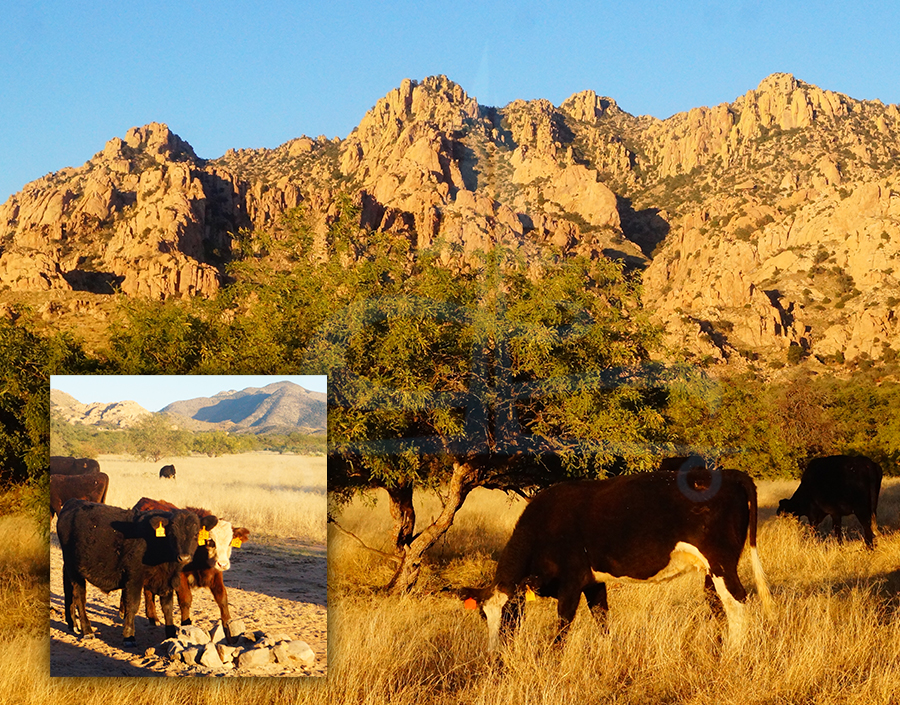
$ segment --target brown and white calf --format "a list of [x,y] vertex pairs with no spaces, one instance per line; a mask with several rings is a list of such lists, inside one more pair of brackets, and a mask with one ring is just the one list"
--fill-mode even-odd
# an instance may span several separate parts
[[650,472],[607,479],[564,482],[538,492],[524,509],[500,558],[493,581],[484,588],[465,588],[459,593],[468,608],[480,610],[488,625],[490,650],[498,649],[501,633],[508,635],[516,628],[522,603],[538,595],[557,598],[558,626],[557,641],[566,636],[583,593],[595,618],[602,623],[608,609],[606,584],[621,581],[659,582],[693,570],[704,574],[707,594],[724,608],[728,623],[728,647],[739,645],[745,630],[744,605],[747,594],[736,571],[744,545],[748,541],[755,583],[764,607],[768,611],[771,599],[756,548],[757,502],[755,483],[745,474],[735,470],[710,470],[701,466],[674,472]]
[[[232,547],[239,546],[249,539],[249,530],[241,527],[233,527],[230,522],[220,519],[202,545],[197,546],[192,560],[183,567],[177,593],[182,625],[191,625],[192,588],[204,587],[210,590],[219,608],[224,629],[229,642],[233,641],[230,626],[231,617],[222,573],[229,569]],[[161,500],[155,500],[144,497],[135,504],[134,510],[145,511],[151,509],[172,510],[176,509],[171,503]],[[145,591],[145,606],[147,617],[151,624],[155,624],[157,619],[155,603],[152,595]],[[197,515],[202,521],[204,517],[211,515],[210,511],[200,508],[188,507],[184,509]]]

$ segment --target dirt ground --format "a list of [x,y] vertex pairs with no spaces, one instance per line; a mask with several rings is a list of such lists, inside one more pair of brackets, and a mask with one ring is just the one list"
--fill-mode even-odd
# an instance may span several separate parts
[[[85,639],[69,631],[65,623],[62,581],[62,556],[54,530],[51,534],[50,676],[203,676],[212,677],[279,676],[286,677],[325,676],[327,669],[327,556],[325,547],[304,545],[281,538],[276,541],[260,537],[233,551],[231,568],[224,576],[232,619],[243,619],[247,631],[261,630],[267,635],[286,634],[293,639],[305,641],[316,654],[316,662],[310,667],[299,665],[289,668],[275,663],[255,669],[229,669],[215,671],[153,656],[145,656],[145,652],[165,638],[163,626],[151,626],[145,616],[143,603],[135,624],[137,648],[125,650],[122,646],[122,623],[117,613],[121,591],[107,594],[87,583],[88,614],[95,631],[94,638]],[[192,623],[208,631],[220,619],[219,610],[209,589],[201,588],[193,592]],[[175,624],[181,623],[176,600]]]

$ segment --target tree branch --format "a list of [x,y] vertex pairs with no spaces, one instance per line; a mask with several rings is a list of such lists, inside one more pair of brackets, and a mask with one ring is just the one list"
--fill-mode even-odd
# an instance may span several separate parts
[[399,565],[401,561],[400,557],[394,554],[391,554],[369,546],[361,539],[353,533],[345,529],[332,517],[329,523],[335,526],[335,528],[345,535],[355,540],[361,547],[378,555]]

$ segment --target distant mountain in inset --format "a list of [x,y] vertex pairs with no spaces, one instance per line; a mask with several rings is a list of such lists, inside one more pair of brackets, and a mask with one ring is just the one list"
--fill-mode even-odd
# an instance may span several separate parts
[[121,428],[128,428],[136,425],[145,417],[153,413],[133,401],[126,401],[106,403],[97,402],[88,404],[83,404],[70,395],[57,389],[51,389],[51,410],[66,422],[92,426],[101,426]]
[[283,381],[270,384],[260,388],[249,388],[239,391],[232,390],[221,392],[211,397],[204,397],[175,402],[164,407],[160,412],[198,422],[198,427],[213,425],[226,430],[262,433],[300,431],[324,433],[327,429],[327,396],[323,393],[309,391],[292,382]]

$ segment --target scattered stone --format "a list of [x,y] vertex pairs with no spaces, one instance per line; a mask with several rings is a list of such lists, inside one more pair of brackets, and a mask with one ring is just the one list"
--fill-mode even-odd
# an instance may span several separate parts
[[216,648],[221,661],[224,663],[231,663],[234,659],[236,654],[239,650],[240,647],[230,646],[222,642],[216,642]]
[[210,637],[202,628],[192,625],[179,627],[178,638],[182,641],[189,644],[203,645],[210,642]]
[[236,639],[241,636],[242,636],[245,629],[245,625],[243,620],[238,619],[234,619],[230,621],[229,625],[232,637]]
[[267,648],[253,648],[242,651],[238,658],[238,668],[253,668],[266,665],[272,660],[273,656],[271,650]]
[[220,620],[216,625],[210,633],[210,641],[213,643],[218,643],[224,641],[226,637],[224,628]]
[[197,658],[201,648],[194,646],[190,646],[180,652],[180,657],[183,662],[190,665],[194,665],[197,662]]
[[203,666],[212,669],[220,669],[224,667],[223,662],[218,653],[217,648],[214,644],[210,643],[206,644],[199,656],[198,663]]

